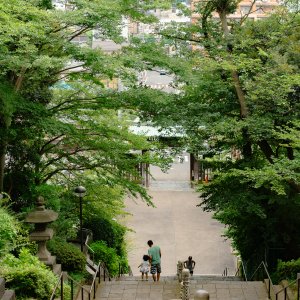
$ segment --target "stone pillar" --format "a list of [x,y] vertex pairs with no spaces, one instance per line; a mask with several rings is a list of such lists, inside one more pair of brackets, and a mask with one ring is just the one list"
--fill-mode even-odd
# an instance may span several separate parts
[[190,283],[189,280],[190,273],[188,269],[183,269],[182,274],[182,284],[181,299],[184,300],[189,300],[190,297],[189,284]]
[[38,250],[37,255],[40,260],[44,263],[49,266],[53,266],[56,262],[55,257],[51,256],[50,252],[48,251],[46,246],[46,242],[51,239],[53,235],[53,231],[51,228],[47,228],[47,225],[57,219],[58,215],[57,213],[51,210],[45,209],[45,202],[43,197],[37,197],[36,209],[28,214],[25,221],[29,223],[33,223],[35,225],[35,229],[30,235],[30,241],[36,241],[38,245]]
[[181,282],[182,282],[182,272],[184,268],[184,262],[182,261],[178,261],[177,266],[177,271],[178,281]]
[[194,296],[194,300],[209,300],[209,293],[205,290],[199,289],[201,290],[198,290],[196,291]]

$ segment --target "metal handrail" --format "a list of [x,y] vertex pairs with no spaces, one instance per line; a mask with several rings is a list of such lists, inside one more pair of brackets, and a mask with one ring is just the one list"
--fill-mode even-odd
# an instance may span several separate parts
[[227,277],[228,273],[228,269],[226,266],[225,269],[223,271],[222,275],[223,277]]
[[99,279],[98,283],[100,283],[100,275],[101,277],[100,270],[100,262],[97,267],[97,271],[96,269],[95,273],[93,277],[93,279],[89,292],[89,300],[90,300],[90,296],[92,292],[93,289],[93,299],[97,298],[96,297],[96,278],[98,273],[99,273],[99,277],[98,281]]
[[88,299],[90,300],[91,298],[92,290],[93,292],[93,299],[95,299],[96,295],[96,280],[97,274],[99,274],[98,278],[98,283],[100,283],[100,263],[99,263],[93,277],[92,284],[89,290],[75,280],[66,273],[62,272],[59,277],[57,284],[55,286],[50,298],[50,300],[53,300],[57,291],[60,285],[60,299],[63,300],[64,298],[63,291],[64,293],[63,283],[64,285],[64,277],[70,279],[71,283],[71,299],[73,300],[73,289],[74,283],[78,286],[80,287],[81,293],[81,299],[83,300],[84,298],[84,293],[85,291],[88,295]]
[[57,282],[51,295],[50,300],[54,299],[53,296],[54,298],[57,289],[59,285],[61,285],[63,281],[63,273],[62,271]]
[[298,278],[290,283],[286,286],[281,289],[282,290],[277,291],[275,295],[275,299],[278,300],[278,295],[282,292],[284,291],[284,300],[288,299],[287,298],[287,289],[296,283],[297,283],[297,298],[295,299],[299,300],[300,296],[299,290],[300,284],[300,277],[298,277]]
[[90,251],[92,254],[92,260],[94,261],[95,252],[94,251],[88,244],[91,234],[88,234],[85,242],[85,246],[87,247],[88,251]]
[[103,279],[105,282],[106,278],[106,272],[108,276],[108,280],[111,281],[111,278],[113,277],[111,277],[109,272],[107,268],[105,263],[104,262],[100,262],[99,265],[103,270],[104,271],[103,274]]
[[130,266],[129,267],[129,264],[127,268],[128,272],[124,273],[124,270],[120,263],[119,264],[118,278],[120,278],[122,275],[127,274],[130,276],[133,276],[132,270]]
[[243,260],[240,261],[241,263],[238,268],[235,274],[235,276],[238,276],[239,273],[241,268],[242,268],[242,274],[244,277],[245,281],[248,281],[246,270]]
[[129,264],[128,269],[129,269],[129,273],[128,271],[129,276],[133,276],[133,273],[131,268]]
[[266,266],[264,262],[262,261],[254,272],[252,276],[250,277],[249,281],[251,281],[252,280],[254,276],[261,267],[262,265],[264,270],[265,271],[269,281],[268,282],[267,293],[268,291],[268,296],[270,299],[271,293],[271,287],[273,291],[276,296],[276,292],[270,276]]

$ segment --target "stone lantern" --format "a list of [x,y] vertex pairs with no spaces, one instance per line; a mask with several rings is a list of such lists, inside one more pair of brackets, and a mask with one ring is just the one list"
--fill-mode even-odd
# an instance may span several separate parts
[[43,197],[39,196],[37,199],[36,206],[35,210],[28,214],[25,220],[26,222],[31,223],[35,225],[35,229],[30,235],[30,241],[36,241],[38,245],[38,250],[37,255],[40,260],[47,265],[53,268],[56,263],[56,257],[52,256],[50,252],[47,250],[46,243],[49,240],[53,237],[53,229],[47,227],[47,225],[54,221],[58,218],[58,214],[52,210],[45,209],[45,202]]

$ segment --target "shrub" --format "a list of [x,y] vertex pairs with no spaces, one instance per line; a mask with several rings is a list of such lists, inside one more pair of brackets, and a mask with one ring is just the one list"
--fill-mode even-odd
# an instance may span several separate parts
[[86,260],[84,255],[77,247],[62,240],[58,239],[54,239],[48,242],[48,248],[51,253],[56,256],[58,262],[62,264],[62,268],[64,271],[77,272],[83,272],[85,269]]
[[38,258],[30,254],[28,249],[23,248],[20,252],[19,259],[10,254],[6,255],[1,262],[0,275],[4,277],[7,283],[7,287],[15,290],[18,299],[24,299],[33,298],[43,300],[49,299],[52,292],[58,279],[54,274],[47,266],[40,262]]
[[93,251],[94,251],[95,255],[95,260],[98,264],[99,261],[104,262],[109,272],[112,277],[118,275],[119,268],[119,264],[121,261],[120,257],[117,254],[115,249],[108,247],[104,241],[99,241],[92,243],[90,246]]
[[83,226],[93,231],[93,240],[99,240],[104,241],[108,247],[116,249],[118,255],[122,255],[122,249],[124,242],[124,236],[126,231],[125,227],[121,225],[115,221],[107,219],[94,215],[85,221]]
[[298,259],[285,262],[278,260],[276,271],[273,275],[274,281],[279,282],[282,280],[286,279],[289,280],[295,280],[297,277],[297,273],[300,273],[300,258]]
[[0,227],[0,254],[3,253],[7,252],[12,246],[18,234],[18,226],[19,226],[15,218],[8,213],[5,209],[0,207],[0,220],[1,218]]
[[17,218],[6,209],[0,206],[0,221],[1,219],[0,226],[0,257],[10,252],[18,253],[20,247],[24,247],[24,244],[27,244],[28,247],[32,247],[33,252],[35,248],[35,244],[29,242],[29,237],[27,229],[17,220]]

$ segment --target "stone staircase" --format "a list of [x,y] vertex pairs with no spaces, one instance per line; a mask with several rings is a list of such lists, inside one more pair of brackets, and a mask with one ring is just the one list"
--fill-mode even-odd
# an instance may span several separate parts
[[[180,299],[180,284],[179,284],[176,276],[162,276],[160,282],[153,282],[149,276],[149,281],[142,281],[140,277],[123,277],[119,280],[115,281],[110,281],[101,282],[97,290],[96,299],[101,300],[167,300]],[[190,278],[190,300],[194,299],[194,294],[198,289],[203,289],[210,293],[210,300],[264,300],[268,299],[266,288],[263,282],[248,282],[242,281],[237,277],[231,276],[228,277],[216,276],[195,275]]]
[[5,280],[2,278],[0,278],[0,300],[14,300],[16,299],[15,294],[15,292],[11,290],[5,290]]

